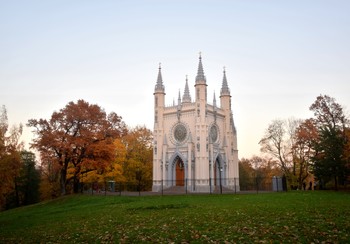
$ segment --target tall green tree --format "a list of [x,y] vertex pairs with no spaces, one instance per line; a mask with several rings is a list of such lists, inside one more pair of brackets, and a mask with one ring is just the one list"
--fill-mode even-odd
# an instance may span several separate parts
[[31,152],[27,151],[23,151],[19,153],[21,158],[20,161],[20,168],[17,175],[14,179],[14,187],[13,191],[8,194],[6,200],[6,208],[8,209],[25,205],[27,205],[39,202],[40,198],[39,188],[40,182],[40,174],[39,169],[36,168],[35,154]]
[[40,198],[40,194],[39,190],[40,186],[40,171],[36,168],[36,164],[35,153],[27,151],[22,151],[21,154],[22,165],[19,178],[18,180],[19,184],[19,189],[21,193],[22,197],[22,204],[25,205],[31,204],[39,202]]
[[347,155],[346,148],[348,138],[346,132],[348,125],[348,120],[345,114],[344,114],[342,106],[333,98],[327,95],[320,95],[310,107],[310,109],[314,114],[316,127],[318,131],[318,139],[314,146],[315,154],[313,158],[314,162],[314,172],[318,179],[325,183],[333,180],[335,189],[338,189],[338,184],[341,183],[343,184],[349,173],[347,166],[346,153]]

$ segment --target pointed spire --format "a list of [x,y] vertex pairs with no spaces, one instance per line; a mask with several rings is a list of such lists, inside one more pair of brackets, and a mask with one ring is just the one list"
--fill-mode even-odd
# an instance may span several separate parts
[[182,105],[181,104],[181,94],[179,89],[178,98],[178,106]]
[[155,91],[159,91],[164,92],[164,87],[162,79],[161,68],[161,63],[159,63],[159,70],[158,74],[157,81],[155,88]]
[[196,79],[196,84],[203,83],[205,84],[206,82],[206,78],[204,74],[202,62],[201,53],[199,55],[199,62],[197,74]]
[[215,109],[217,107],[216,102],[216,97],[215,92],[214,90],[213,101],[213,105]]
[[183,103],[191,103],[191,98],[188,85],[188,78],[186,74],[186,82],[184,92],[183,97],[182,99]]
[[217,118],[217,110],[216,97],[215,92],[214,90],[213,102],[213,106],[214,118],[214,122],[216,122]]
[[226,75],[225,67],[224,66],[223,74],[223,78],[221,92],[221,96],[226,95],[230,95],[230,91],[228,85]]
[[178,98],[177,113],[177,117],[180,122],[181,110],[182,105],[181,102],[181,98],[180,89],[179,92]]

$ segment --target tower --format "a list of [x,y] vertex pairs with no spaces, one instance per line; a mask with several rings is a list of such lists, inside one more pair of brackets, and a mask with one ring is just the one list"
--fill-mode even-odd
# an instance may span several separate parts
[[175,102],[170,106],[165,106],[165,94],[160,65],[154,93],[154,141],[153,164],[153,191],[158,191],[169,188],[175,187],[183,189],[193,192],[212,192],[218,189],[218,186],[227,190],[239,191],[238,172],[238,161],[237,136],[231,109],[231,97],[226,76],[226,71],[224,70],[221,90],[220,95],[220,107],[217,105],[215,93],[212,105],[207,102],[207,85],[202,62],[202,57],[199,56],[198,68],[194,86],[195,90],[195,98],[192,102],[187,76],[186,77],[184,92],[182,98],[179,90],[177,105]]

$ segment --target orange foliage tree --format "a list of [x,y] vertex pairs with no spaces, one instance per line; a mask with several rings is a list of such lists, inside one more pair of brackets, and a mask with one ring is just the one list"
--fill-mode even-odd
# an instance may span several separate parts
[[296,171],[297,173],[296,178],[297,176],[298,189],[302,189],[303,184],[308,177],[312,171],[313,162],[313,158],[315,154],[314,146],[318,139],[318,132],[315,123],[314,119],[307,119],[300,124],[296,130],[294,135],[295,139],[295,143],[293,145],[294,156],[294,160],[299,163],[296,164],[298,167]]
[[274,176],[281,176],[283,173],[280,168],[278,163],[274,160],[257,156],[254,156],[250,158],[244,158],[240,159],[239,164],[239,176],[240,184],[241,188],[247,190],[251,190],[255,188],[257,184],[265,186],[269,184]]
[[104,172],[110,167],[115,158],[115,147],[114,140],[122,136],[126,129],[121,117],[113,112],[107,115],[104,110],[97,105],[89,103],[83,100],[78,100],[76,103],[70,102],[61,110],[52,114],[50,120],[42,119],[33,119],[29,120],[27,125],[34,128],[34,133],[36,136],[31,145],[39,151],[43,163],[49,162],[56,168],[58,164],[61,195],[66,194],[67,186],[72,182],[73,190],[76,194],[79,189],[79,182],[83,173],[94,171]]

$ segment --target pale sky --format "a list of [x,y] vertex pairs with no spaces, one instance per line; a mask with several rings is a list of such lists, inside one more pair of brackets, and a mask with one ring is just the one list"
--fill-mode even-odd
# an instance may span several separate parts
[[[188,76],[191,95],[194,99],[194,85],[198,64],[198,53],[202,52],[202,59],[208,86],[208,101],[212,103],[214,90],[218,98],[221,86],[224,65],[232,97],[232,110],[238,134],[239,158],[260,154],[259,142],[270,122],[275,119],[308,118],[313,115],[308,109],[319,94],[326,94],[333,97],[348,110],[350,102],[350,1],[323,0],[255,0],[215,0],[85,1],[10,1],[0,0],[0,105],[6,105],[10,124],[27,123],[28,119],[49,119],[52,113],[64,107],[68,102],[83,99],[91,103],[96,103],[108,112],[115,111],[130,126],[145,125],[153,131],[153,93],[157,78],[158,64],[162,62],[162,72],[166,93],[166,105],[177,99],[179,88],[183,94],[186,74]],[[32,139],[31,128],[25,128],[22,139],[28,144]]]

